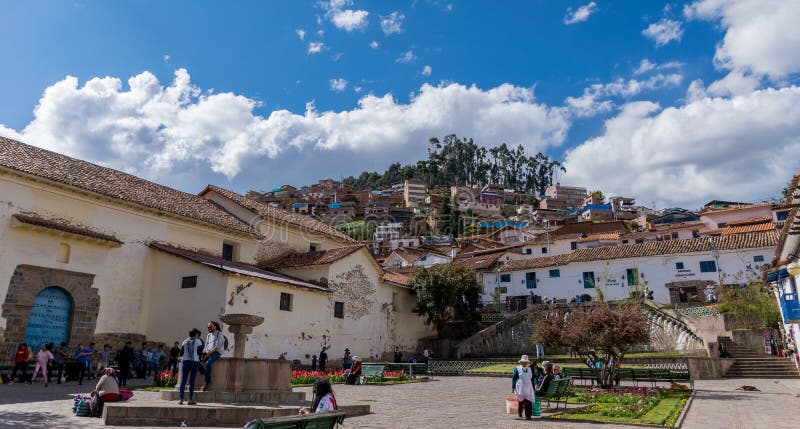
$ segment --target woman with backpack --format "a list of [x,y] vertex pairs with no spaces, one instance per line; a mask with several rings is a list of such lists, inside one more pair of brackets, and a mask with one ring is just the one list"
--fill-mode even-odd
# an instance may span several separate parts
[[203,346],[203,341],[199,337],[201,333],[196,327],[189,332],[189,337],[182,342],[181,347],[182,362],[181,369],[181,377],[179,395],[179,405],[183,405],[184,394],[187,382],[189,383],[189,396],[188,405],[196,405],[194,398],[194,393],[196,376],[200,365],[200,355],[199,351]]

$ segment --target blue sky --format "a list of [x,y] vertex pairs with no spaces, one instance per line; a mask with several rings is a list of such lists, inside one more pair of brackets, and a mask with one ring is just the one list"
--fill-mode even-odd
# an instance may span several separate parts
[[270,188],[281,183],[307,184],[325,176],[339,177],[424,158],[427,138],[452,133],[475,137],[479,144],[517,143],[565,162],[569,171],[562,181],[664,204],[695,205],[709,198],[762,199],[772,197],[799,167],[790,152],[798,148],[797,108],[800,36],[788,17],[800,14],[798,1],[704,0],[686,2],[596,1],[463,2],[447,1],[379,2],[338,0],[323,2],[130,2],[0,2],[0,51],[5,59],[0,77],[0,134],[139,175],[194,193],[210,182],[239,191]]

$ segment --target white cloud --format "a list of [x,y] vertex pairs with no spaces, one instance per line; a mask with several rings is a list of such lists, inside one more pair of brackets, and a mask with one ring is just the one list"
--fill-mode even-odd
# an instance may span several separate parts
[[430,76],[432,72],[432,69],[430,65],[425,65],[422,70],[421,73],[423,76]]
[[385,35],[389,35],[402,32],[402,23],[405,18],[405,15],[398,11],[394,11],[387,16],[381,16],[381,28],[385,34]]
[[570,25],[586,21],[590,16],[592,14],[598,10],[597,4],[593,0],[591,2],[585,5],[581,6],[575,10],[569,7],[563,21],[565,25]]
[[446,6],[446,10],[449,12],[453,10],[453,5],[452,3],[448,3]]
[[681,62],[675,61],[660,64],[652,63],[647,59],[643,59],[638,67],[634,70],[633,75],[640,75],[645,74],[651,71],[657,70],[676,69],[681,69],[685,64]]
[[563,183],[588,185],[602,189],[607,194],[619,194],[636,197],[641,201],[667,201],[690,208],[696,208],[704,202],[713,198],[753,201],[758,201],[778,194],[781,188],[797,169],[796,155],[800,149],[800,86],[780,89],[768,89],[733,98],[698,98],[681,107],[663,108],[652,102],[634,102],[625,105],[619,114],[605,123],[605,132],[600,136],[590,139],[567,153],[565,164],[567,171]]
[[169,62],[171,58],[172,57],[168,54],[164,54],[163,57],[164,62]]
[[379,47],[379,43],[378,42],[373,40],[369,45],[372,49],[377,49]]
[[316,34],[321,37],[324,36],[325,33],[324,30],[321,29],[317,31]]
[[800,72],[800,27],[797,23],[800,12],[800,3],[796,0],[701,0],[686,6],[683,11],[687,18],[719,21],[725,32],[723,40],[717,47],[715,58],[717,65],[725,69],[738,70],[743,74],[767,75],[774,81],[780,81],[787,75]]
[[343,55],[343,53],[339,52],[332,55],[331,58],[334,61],[339,61]]
[[[589,117],[612,110],[614,103],[608,98],[630,98],[643,92],[678,86],[683,81],[683,75],[678,73],[667,74],[659,73],[651,76],[646,79],[638,79],[634,78],[628,79],[619,78],[613,82],[607,83],[595,84],[585,88],[583,94],[579,97],[569,97],[565,98],[565,104],[569,111],[579,117]],[[658,68],[654,64],[653,69]]]
[[747,95],[753,92],[760,84],[760,79],[751,75],[746,75],[736,70],[729,72],[724,78],[710,84],[707,90],[709,94],[716,96],[728,96]]
[[368,23],[368,12],[364,10],[338,10],[332,13],[331,21],[337,28],[342,29],[348,32],[365,29]]
[[395,60],[398,63],[408,63],[413,61],[417,58],[414,54],[413,51],[409,50],[410,51],[405,52],[399,57]]
[[294,30],[301,41],[304,40],[305,34],[306,36],[306,31],[302,29],[300,29]]
[[684,32],[681,22],[664,18],[657,22],[649,25],[646,29],[642,31],[642,34],[652,39],[656,42],[656,46],[663,46],[674,40],[680,41]]
[[345,79],[341,78],[335,78],[337,79],[332,79],[328,82],[330,82],[330,90],[336,92],[341,92],[345,90],[347,86],[348,82]]
[[324,42],[310,42],[308,48],[307,53],[310,54],[315,54],[319,53],[323,50],[324,46]]
[[362,91],[362,87],[360,86],[354,86],[353,89],[355,93],[360,93]]
[[[364,95],[353,109],[340,111],[317,111],[311,102],[301,115],[285,110],[274,110],[264,117],[255,113],[259,102],[241,95],[204,90],[192,84],[188,73],[181,68],[170,85],[162,85],[152,73],[144,72],[129,79],[127,88],[120,79],[109,77],[92,79],[81,86],[76,77],[68,77],[46,89],[34,112],[34,119],[20,131],[0,126],[0,134],[73,156],[172,183],[185,179],[187,189],[198,188],[209,181],[219,181],[213,173],[224,174],[230,179],[239,176],[252,177],[251,188],[263,187],[266,179],[260,172],[266,164],[277,173],[269,178],[285,183],[287,176],[310,181],[327,173],[357,174],[359,166],[384,167],[393,161],[410,162],[417,160],[429,137],[451,133],[472,137],[483,146],[505,142],[514,146],[521,144],[534,152],[562,143],[571,124],[563,109],[536,103],[532,89],[505,84],[487,90],[456,84],[433,86],[425,84],[406,102],[397,101],[392,95]],[[293,158],[298,164],[288,166]],[[352,163],[358,157],[358,166]]]

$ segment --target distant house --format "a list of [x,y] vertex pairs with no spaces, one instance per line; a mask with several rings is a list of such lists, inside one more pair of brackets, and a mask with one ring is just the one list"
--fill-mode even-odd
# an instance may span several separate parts
[[435,265],[447,263],[451,261],[451,257],[428,249],[414,248],[397,248],[385,259],[383,266],[389,268],[416,266],[429,267]]
[[611,206],[606,204],[587,204],[578,211],[582,219],[586,221],[609,221],[613,220],[613,214]]

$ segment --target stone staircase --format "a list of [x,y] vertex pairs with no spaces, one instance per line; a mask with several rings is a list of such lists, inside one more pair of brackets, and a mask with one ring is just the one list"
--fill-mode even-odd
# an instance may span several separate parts
[[718,340],[721,345],[725,347],[735,360],[734,363],[725,374],[723,378],[756,378],[779,379],[800,379],[800,373],[794,363],[788,358],[761,355],[757,352],[732,342],[730,338],[721,336]]

